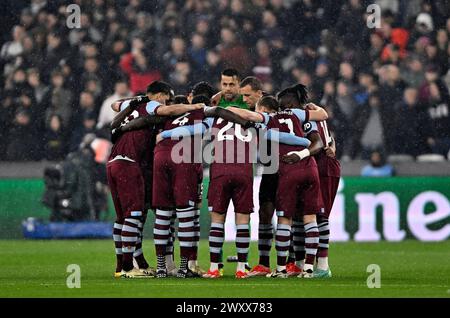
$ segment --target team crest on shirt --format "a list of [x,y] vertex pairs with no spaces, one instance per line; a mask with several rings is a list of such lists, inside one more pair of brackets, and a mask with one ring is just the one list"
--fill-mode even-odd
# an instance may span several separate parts
[[312,124],[309,122],[305,122],[303,125],[303,131],[306,133],[310,132],[312,128]]

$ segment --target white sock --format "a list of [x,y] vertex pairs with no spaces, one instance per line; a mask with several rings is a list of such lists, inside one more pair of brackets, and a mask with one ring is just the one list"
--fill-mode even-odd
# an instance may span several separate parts
[[218,267],[219,263],[211,263],[210,268],[211,271],[214,271],[219,269]]
[[303,260],[297,261],[295,262],[297,266],[301,269],[305,268],[304,267],[305,261],[303,258]]
[[303,270],[305,272],[309,270],[313,271],[313,265],[311,264],[305,264]]
[[196,265],[196,261],[192,260],[189,260],[188,263],[188,268],[191,269],[195,267]]
[[286,266],[281,266],[277,265],[277,271],[281,271],[286,270]]
[[238,262],[237,267],[237,271],[240,271],[245,272],[245,264],[247,263],[243,262]]
[[172,257],[172,255],[167,255],[165,256],[166,262],[166,268],[170,270],[176,267]]
[[328,262],[328,257],[318,257],[317,262],[317,268],[321,270],[328,270],[329,267]]

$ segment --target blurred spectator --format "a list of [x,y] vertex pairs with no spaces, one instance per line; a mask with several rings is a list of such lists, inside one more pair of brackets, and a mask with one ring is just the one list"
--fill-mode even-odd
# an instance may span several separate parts
[[368,72],[361,71],[359,74],[358,81],[358,85],[355,89],[354,97],[357,104],[360,105],[367,103],[370,94],[375,93],[378,89],[378,87],[372,74]]
[[355,120],[355,125],[354,130],[356,133],[355,138],[359,139],[359,144],[354,145],[356,146],[355,152],[357,152],[360,147],[362,151],[361,155],[362,159],[368,159],[370,153],[376,149],[385,149],[385,137],[380,110],[380,98],[378,94],[374,93],[369,97],[367,105],[361,105],[361,111],[359,111]]
[[133,94],[137,94],[139,92],[145,92],[147,85],[153,81],[161,79],[161,73],[158,69],[154,68],[149,59],[149,55],[144,53],[142,50],[143,48],[143,44],[141,39],[134,39],[133,43],[132,52],[123,55],[120,62],[120,66],[122,70],[129,78],[129,87]]
[[34,40],[32,36],[27,35],[22,39],[23,47],[23,52],[20,57],[15,61],[19,62],[22,67],[27,68],[32,68],[40,64],[44,56],[42,51],[37,45]]
[[0,160],[5,160],[8,158],[7,153],[7,149],[9,142],[9,137],[11,133],[11,127],[13,122],[15,107],[14,102],[14,98],[11,91],[9,91],[3,96],[3,100],[0,104],[0,111],[2,115],[0,117]]
[[38,157],[36,144],[40,136],[36,136],[36,131],[33,126],[31,112],[22,108],[17,109],[9,134],[7,150],[7,160],[21,161],[36,160]]
[[76,126],[72,134],[70,145],[70,151],[75,151],[78,147],[83,139],[87,134],[96,133],[95,125],[96,127],[96,116],[94,112],[89,110],[85,110],[83,114],[82,120],[80,124]]
[[433,19],[429,13],[424,12],[420,13],[419,13],[416,19],[414,28],[411,33],[411,37],[409,43],[414,43],[419,39],[423,37],[430,39],[431,37],[432,32],[434,29],[434,24]]
[[[329,123],[336,135],[337,153],[352,158],[367,154],[381,139],[387,154],[397,152],[396,128],[402,115],[412,117],[415,110],[427,109],[433,129],[433,137],[417,147],[441,153],[449,149],[448,90],[450,83],[449,56],[450,15],[447,1],[412,0],[374,1],[382,7],[381,28],[366,28],[368,0],[317,1],[307,0],[245,0],[95,1],[77,0],[81,8],[81,28],[66,28],[66,2],[34,0],[20,4],[21,12],[7,28],[0,50],[0,102],[2,113],[0,120],[0,157],[5,159],[10,135],[19,135],[9,128],[17,126],[16,111],[23,110],[37,134],[44,135],[51,116],[61,117],[63,131],[67,132],[67,147],[81,128],[86,115],[80,105],[81,92],[89,93],[94,101],[88,110],[96,116],[107,96],[116,95],[116,83],[126,78],[131,94],[143,93],[151,80],[164,79],[173,84],[178,94],[186,93],[193,83],[206,80],[219,89],[220,72],[229,67],[234,68],[244,77],[255,74],[263,83],[263,89],[271,93],[292,84],[300,82],[308,86],[311,102],[321,102],[329,112]],[[405,87],[418,88],[419,101],[414,107],[404,104]],[[380,123],[383,129],[374,135],[367,134]],[[107,124],[103,120],[99,115],[98,127]],[[414,123],[421,122],[421,118],[409,119]],[[42,141],[38,140],[37,145],[44,149]],[[37,159],[45,155],[35,152]]]
[[171,46],[170,51],[165,54],[164,54],[163,58],[164,66],[168,73],[174,70],[176,64],[179,60],[184,59],[185,59],[187,55],[186,50],[186,44],[184,40],[181,36],[175,36],[171,41]]
[[324,87],[325,83],[329,77],[330,75],[329,65],[327,61],[325,59],[321,59],[317,61],[317,62],[315,70],[315,79],[313,83],[311,88],[317,98],[317,100],[319,100],[323,97],[324,91]]
[[403,66],[402,71],[402,77],[405,81],[408,86],[417,88],[423,83],[424,79],[424,68],[422,63],[419,57],[415,56],[410,56],[406,61]]
[[46,115],[47,121],[51,115],[56,114],[60,116],[62,120],[63,126],[70,127],[72,116],[72,92],[68,89],[64,88],[64,83],[65,79],[63,75],[59,70],[54,70],[51,76],[51,85],[49,90],[45,97],[43,102],[46,103]]
[[15,25],[12,31],[12,41],[4,43],[1,49],[0,53],[0,57],[3,61],[3,63],[10,63],[14,61],[14,58],[22,54],[23,50],[22,40],[25,35],[25,28],[19,25]]
[[45,143],[45,159],[52,161],[56,161],[63,160],[67,153],[67,139],[66,133],[67,133],[62,125],[62,121],[60,115],[52,115],[49,120],[46,126],[46,132],[44,137]]
[[[284,27],[285,32],[288,38],[293,41],[295,45],[310,44],[317,44],[319,37],[319,27],[321,20],[319,12],[319,7],[315,1],[305,0],[301,1],[296,1],[293,5],[290,10],[285,10],[287,17]],[[334,13],[332,16],[337,17],[336,10],[340,9],[333,7]],[[292,32],[292,25],[296,25],[296,32]],[[333,22],[328,20],[332,26]],[[279,12],[277,16],[281,16]]]
[[29,85],[33,92],[33,96],[35,100],[39,105],[43,102],[45,96],[48,92],[49,88],[41,82],[40,75],[37,69],[28,69],[27,74],[27,80]]
[[243,44],[239,43],[236,37],[235,31],[228,27],[224,27],[221,31],[221,42],[217,48],[224,67],[238,69],[242,74],[247,74],[250,69],[252,65],[251,61],[250,56],[247,49]]
[[394,118],[392,115],[392,107],[402,99],[404,89],[406,85],[400,77],[400,72],[398,67],[391,64],[382,67],[380,75],[380,85],[379,95],[381,99],[380,110],[381,119],[385,140],[385,145],[387,153],[392,153],[395,147],[397,128],[395,125]]
[[106,77],[102,75],[103,71],[100,68],[97,59],[94,57],[89,57],[84,60],[83,71],[80,80],[81,87],[85,88],[88,81],[93,80],[100,83],[103,82]]
[[209,50],[207,54],[207,69],[210,70],[206,72],[206,79],[207,79],[215,82],[212,82],[214,87],[219,87],[219,78],[216,74],[220,74],[223,69],[222,62],[219,53],[215,50]]
[[344,62],[340,64],[339,69],[339,73],[340,79],[346,83],[349,90],[353,92],[354,74],[354,70],[352,65],[348,62]]
[[60,62],[64,60],[67,56],[67,45],[61,42],[63,42],[60,34],[56,33],[57,32],[52,32],[47,35],[47,44],[45,56],[40,69],[42,73],[44,81],[47,81],[52,71],[60,65]]
[[406,47],[408,43],[409,37],[409,33],[406,29],[393,27],[392,22],[385,18],[381,24],[381,32],[385,41],[387,44],[384,48],[381,54],[381,58],[384,62],[391,63],[397,65],[400,61],[402,59],[406,57]]
[[174,66],[173,70],[168,74],[168,79],[175,91],[185,94],[189,93],[188,92],[189,85],[191,81],[191,67],[189,61],[186,59],[179,59]]
[[[446,74],[449,68],[449,54],[448,54],[450,47],[448,40],[449,42],[449,35],[446,30],[442,29],[439,29],[436,36],[437,54],[437,58],[438,64],[440,67],[440,75],[442,76]],[[450,18],[449,20],[449,27],[450,25]]]
[[362,37],[363,28],[360,26],[365,25],[365,21],[363,21],[363,14],[365,10],[360,0],[350,0],[340,8],[340,13],[339,18],[336,25],[338,35],[342,37],[344,44],[350,45],[360,45],[359,41]]
[[[336,101],[337,107],[336,112],[340,113],[342,117],[342,122],[348,123],[352,122],[355,114],[356,103],[351,92],[348,84],[343,81],[339,81],[337,85],[337,90]],[[337,133],[339,132],[340,138],[342,140],[341,149],[343,156],[350,157],[351,155],[351,149],[353,141],[354,136],[353,129],[352,125],[345,126],[339,127]]]
[[369,55],[370,61],[375,61],[379,58],[381,57],[381,53],[383,49],[384,45],[384,41],[382,36],[381,33],[377,32],[373,32],[370,36],[370,42]]
[[427,83],[421,88],[426,98],[424,99],[428,105],[428,111],[431,118],[431,124],[434,128],[434,135],[435,139],[431,142],[432,151],[436,153],[442,154],[445,156],[448,152],[450,148],[450,116],[449,112],[450,108],[450,97],[448,88],[442,80],[438,78],[436,68],[431,68],[426,72]]
[[70,31],[69,36],[69,43],[73,46],[79,45],[83,42],[87,41],[91,41],[95,43],[99,43],[102,39],[102,35],[99,30],[96,29],[91,23],[91,18],[88,14],[81,11],[80,22],[81,28],[74,28]]
[[373,151],[370,156],[370,164],[363,167],[361,172],[361,176],[366,177],[390,177],[394,175],[394,169],[391,165],[386,163],[384,156],[381,152],[377,151]]
[[410,87],[405,89],[403,100],[394,106],[396,133],[397,138],[395,145],[394,152],[402,154],[408,154],[413,156],[417,156],[421,154],[430,152],[430,146],[435,142],[433,138],[434,130],[431,120],[426,108],[422,105],[419,104],[418,93],[417,89]]
[[[253,72],[254,76],[260,80],[264,86],[268,84],[273,82],[271,78],[273,70],[272,69],[272,62],[270,54],[270,49],[269,45],[265,39],[259,39],[256,45],[257,55],[255,61],[255,65],[253,68]],[[268,89],[266,86],[265,91],[272,91],[272,89]]]
[[270,42],[274,40],[279,40],[283,41],[283,34],[281,29],[278,25],[278,19],[274,12],[270,10],[266,10],[263,12],[262,19],[262,25],[263,27],[261,31],[261,36],[262,34],[263,38]]
[[192,82],[196,82],[200,81],[206,77],[205,67],[207,63],[207,56],[206,41],[203,35],[195,32],[191,38],[191,45],[188,50],[188,54],[189,58],[192,62],[192,66],[196,71],[192,75]]
[[115,85],[114,94],[105,99],[101,107],[97,123],[97,128],[100,129],[109,125],[112,121],[117,113],[112,110],[111,105],[116,100],[126,98],[131,96],[127,82],[123,80],[116,82]]

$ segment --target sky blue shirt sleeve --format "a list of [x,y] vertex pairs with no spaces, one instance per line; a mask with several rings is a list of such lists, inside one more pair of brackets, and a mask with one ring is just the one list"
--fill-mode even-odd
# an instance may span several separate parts
[[264,120],[263,118],[263,124],[266,125],[267,125],[270,119],[270,116],[266,113],[262,112],[264,113],[259,113],[263,116]]
[[213,107],[205,105],[203,108],[203,109],[206,113],[207,110],[214,108]]
[[299,118],[302,123],[306,121],[306,111],[301,109],[291,109],[291,110],[294,114],[295,115]]
[[156,115],[156,110],[161,104],[155,101],[149,101],[146,106],[146,110],[149,115]]
[[202,134],[206,131],[206,127],[203,123],[200,123],[192,125],[178,127],[170,130],[166,130],[162,132],[161,131],[161,136],[163,139],[172,138],[176,139],[177,138],[195,135],[198,134]]
[[300,146],[309,147],[311,143],[307,138],[299,137],[289,133],[283,132],[279,132],[278,130],[270,129],[266,132],[265,137],[266,139],[279,142],[284,144]]
[[307,136],[312,132],[318,132],[318,126],[316,122],[314,121],[308,121],[310,122],[306,122],[303,126],[304,131],[306,136]]
[[128,107],[129,107],[130,103],[131,100],[127,100],[123,102],[120,104],[120,111],[122,111]]
[[212,117],[206,117],[203,121],[203,126],[204,124],[205,128],[209,129],[213,126],[214,120],[216,118]]

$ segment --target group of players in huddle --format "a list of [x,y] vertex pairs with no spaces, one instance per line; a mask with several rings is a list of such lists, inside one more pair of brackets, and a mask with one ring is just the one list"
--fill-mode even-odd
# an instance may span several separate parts
[[[335,144],[326,125],[327,113],[323,108],[307,102],[308,97],[305,86],[298,84],[282,90],[275,96],[265,94],[258,79],[249,76],[241,81],[237,70],[227,69],[221,73],[221,91],[216,95],[213,87],[206,82],[196,84],[188,96],[175,96],[171,85],[158,80],[148,85],[146,95],[116,101],[111,107],[118,112],[111,125],[113,146],[107,166],[107,177],[117,215],[113,231],[117,259],[115,277],[138,278],[175,276],[181,278],[201,277],[208,278],[220,278],[223,274],[223,261],[224,225],[229,203],[233,202],[235,212],[237,261],[236,278],[259,276],[282,278],[293,276],[308,278],[331,278],[328,260],[329,232],[328,219],[339,184],[340,166],[335,157]],[[207,198],[211,222],[209,236],[210,267],[206,273],[198,265],[198,249],[200,237],[200,210],[202,194],[203,162],[205,139],[211,139],[210,181]],[[251,269],[248,264],[248,254],[250,242],[250,215],[253,211],[253,164],[263,157],[262,148],[269,151],[259,190],[259,220],[258,239],[259,263]],[[156,211],[153,231],[157,262],[156,269],[151,268],[144,257],[142,249],[142,233],[149,209]],[[272,220],[276,212],[275,246],[277,254],[276,269],[270,270],[270,252],[274,235]],[[180,262],[178,267],[173,263],[175,232],[179,240]],[[175,231],[176,218],[179,226]]]

